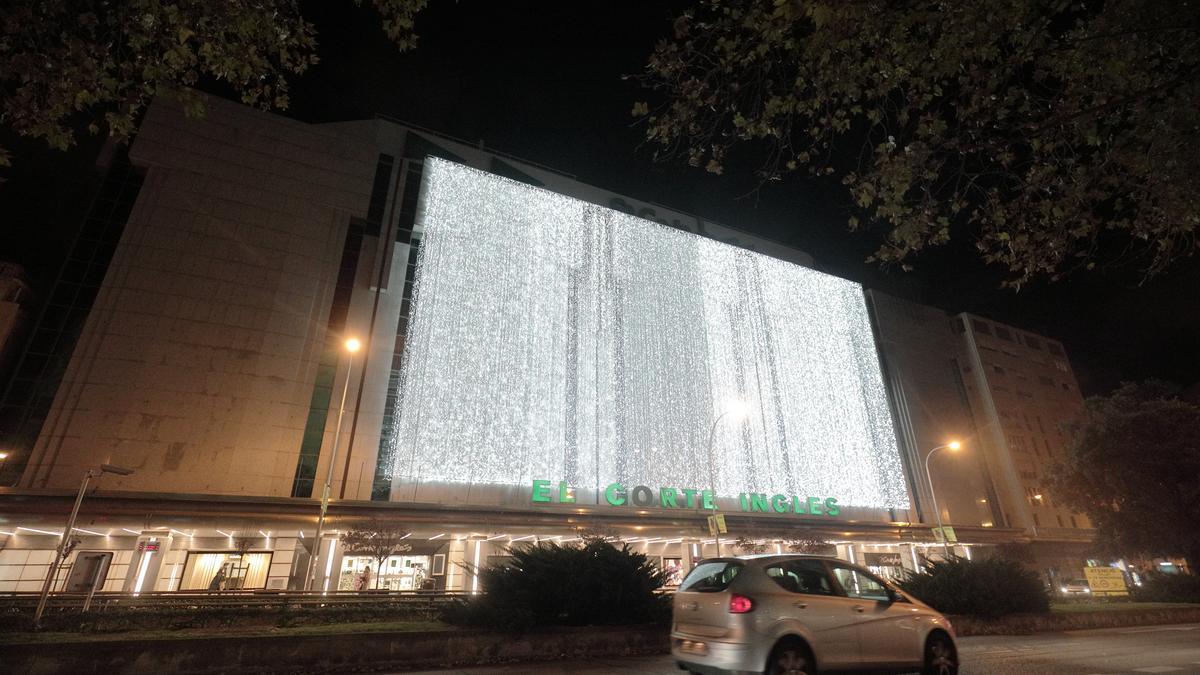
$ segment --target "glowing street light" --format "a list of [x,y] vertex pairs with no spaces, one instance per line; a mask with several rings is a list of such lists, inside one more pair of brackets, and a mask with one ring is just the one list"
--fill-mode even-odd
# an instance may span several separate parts
[[[710,489],[713,501],[711,517],[715,519],[718,513],[717,495],[715,489],[714,450],[715,432],[720,421],[726,417],[730,417],[735,421],[742,419],[748,414],[748,407],[743,401],[736,399],[731,399],[725,402],[724,411],[715,418],[711,426],[708,447],[708,458],[710,478]],[[713,527],[716,556],[720,558],[720,536],[719,527]]]
[[313,554],[309,559],[308,568],[305,575],[305,590],[312,590],[313,577],[320,557],[320,548],[325,521],[330,498],[331,486],[339,445],[340,430],[345,410],[345,405],[352,372],[354,354],[361,348],[361,342],[356,338],[351,337],[345,341],[344,348],[348,354],[346,378],[344,385],[333,440],[333,444],[326,479],[324,483],[320,506],[320,512],[313,547]]
[[938,446],[930,450],[925,459],[925,470],[930,490],[939,530],[942,536],[944,551],[948,560],[950,554],[947,537],[942,521],[940,510],[937,504],[936,492],[933,487],[929,464],[930,459],[938,450],[948,449],[953,452],[958,451],[962,446],[959,441],[954,440],[944,445]]

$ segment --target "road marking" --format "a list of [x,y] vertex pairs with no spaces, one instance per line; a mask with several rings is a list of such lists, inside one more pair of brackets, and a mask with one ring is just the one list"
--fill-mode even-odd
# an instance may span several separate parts
[[1149,667],[1134,669],[1135,672],[1158,673],[1179,671],[1184,669],[1182,667],[1168,666],[1156,666],[1154,667]]

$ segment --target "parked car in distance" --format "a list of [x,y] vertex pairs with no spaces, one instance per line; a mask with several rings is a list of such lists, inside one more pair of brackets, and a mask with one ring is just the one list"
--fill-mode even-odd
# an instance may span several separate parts
[[805,555],[763,555],[702,560],[685,578],[673,598],[672,653],[680,669],[696,674],[763,673],[770,675],[810,675],[827,670],[914,671],[939,675],[955,675],[958,671],[958,656],[953,628],[944,616],[865,569],[832,557]]
[[1061,594],[1066,596],[1077,595],[1089,595],[1091,592],[1090,586],[1086,580],[1082,579],[1072,579],[1060,583],[1059,590]]

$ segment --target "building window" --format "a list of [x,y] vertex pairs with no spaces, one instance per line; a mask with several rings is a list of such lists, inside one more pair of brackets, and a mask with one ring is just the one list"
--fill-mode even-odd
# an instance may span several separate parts
[[1014,341],[1012,333],[1006,328],[999,326],[995,326],[995,336],[1010,342]]
[[990,326],[986,322],[976,319],[972,319],[972,325],[976,332],[988,335],[992,334]]
[[1056,343],[1048,342],[1046,346],[1048,351],[1054,356],[1065,357],[1065,354],[1060,346]]
[[1034,521],[1034,525],[1037,527],[1041,527],[1040,519],[1038,514],[1033,512],[1032,516]]
[[312,496],[321,449],[340,357],[343,353],[342,346],[353,288],[354,277],[359,263],[364,231],[363,223],[355,218],[348,224],[326,328],[325,343],[319,360],[294,477],[291,496],[308,498]]
[[1038,379],[1040,384],[1048,386],[1054,386],[1054,381],[1050,378],[1046,376],[1039,376]]
[[1070,515],[1069,518],[1071,525],[1072,528],[1079,528],[1075,515]]
[[217,552],[188,552],[181,581],[179,590],[235,590],[257,588],[265,588],[272,555],[268,552],[261,553]]
[[1025,335],[1025,342],[1026,346],[1039,351],[1042,349],[1041,342],[1039,339],[1030,335]]
[[1060,528],[1065,527],[1063,520],[1061,516],[1056,514],[1056,520],[1057,518],[1058,525]]
[[1000,375],[1004,375],[1006,371],[1005,370],[1004,368],[998,365],[993,365],[992,368],[995,373]]

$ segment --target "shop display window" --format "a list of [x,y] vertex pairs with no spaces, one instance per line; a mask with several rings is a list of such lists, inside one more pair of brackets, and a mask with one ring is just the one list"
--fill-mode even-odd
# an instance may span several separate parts
[[338,590],[418,590],[429,586],[430,567],[430,556],[416,556],[400,555],[387,558],[380,569],[377,569],[377,560],[364,556],[343,556],[338,581]]
[[209,590],[214,591],[265,588],[272,554],[268,552],[256,553],[221,552],[189,552],[180,584],[179,590]]
[[674,557],[663,557],[661,568],[666,575],[665,586],[672,587],[676,587],[683,581],[684,573],[682,558]]

